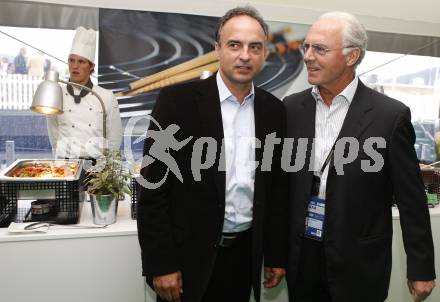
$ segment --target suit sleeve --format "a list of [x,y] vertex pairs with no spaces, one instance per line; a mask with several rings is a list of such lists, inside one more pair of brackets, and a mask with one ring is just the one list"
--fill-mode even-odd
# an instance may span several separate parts
[[[137,214],[138,236],[141,248],[143,275],[147,276],[147,280],[150,278],[175,272],[179,270],[172,232],[172,228],[168,212],[170,205],[169,192],[171,189],[171,178],[169,174],[162,185],[156,188],[150,188],[140,185],[138,200]],[[175,123],[176,109],[171,99],[163,89],[158,98],[152,113],[152,119],[148,131],[158,131],[157,123],[164,129],[171,124]],[[141,173],[143,180],[151,184],[158,183],[163,179],[168,167],[158,160],[156,160],[146,167],[142,168]],[[153,142],[154,141],[147,136],[144,143],[144,154],[143,161],[145,161]]]
[[287,174],[281,167],[281,158],[283,142],[286,135],[286,116],[284,106],[282,106],[279,121],[279,127],[277,133],[277,137],[282,139],[280,144],[275,145],[272,166],[272,185],[269,198],[266,202],[264,240],[264,267],[286,268],[287,264],[287,230],[288,197]]
[[434,252],[429,212],[426,200],[426,196],[418,162],[414,148],[415,138],[415,134],[411,122],[409,109],[406,107],[406,111],[401,113],[396,120],[391,138],[389,152],[390,166],[390,170],[395,198],[399,209],[401,226],[405,251],[407,255],[407,278],[410,280],[421,281],[427,281],[435,279],[434,263]]

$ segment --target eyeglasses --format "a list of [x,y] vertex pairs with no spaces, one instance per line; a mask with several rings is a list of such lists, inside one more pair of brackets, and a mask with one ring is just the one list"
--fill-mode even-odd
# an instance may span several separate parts
[[313,54],[317,54],[321,56],[325,56],[328,52],[337,50],[341,50],[347,48],[352,48],[357,47],[351,45],[342,47],[340,48],[331,49],[327,48],[324,46],[316,44],[311,44],[305,43],[301,44],[300,49],[304,55],[307,51],[311,48]]

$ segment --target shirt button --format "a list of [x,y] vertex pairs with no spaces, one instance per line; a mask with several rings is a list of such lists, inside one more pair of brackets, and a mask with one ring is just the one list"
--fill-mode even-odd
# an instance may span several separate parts
[[92,109],[93,108],[89,108],[90,112]]
[[76,126],[72,125],[72,129],[73,128]]
[[69,112],[72,112],[71,108],[70,110],[69,108]]
[[89,127],[91,127],[91,124],[89,124]]

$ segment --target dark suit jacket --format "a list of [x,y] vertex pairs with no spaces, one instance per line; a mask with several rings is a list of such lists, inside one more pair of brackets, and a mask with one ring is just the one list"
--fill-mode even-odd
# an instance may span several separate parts
[[[343,124],[339,137],[353,137],[359,140],[360,151],[356,160],[344,166],[344,175],[337,175],[334,165],[329,171],[326,190],[326,213],[324,243],[329,288],[334,301],[383,301],[387,297],[392,261],[392,216],[391,207],[394,201],[398,205],[405,249],[407,256],[407,277],[412,280],[431,280],[435,278],[433,245],[429,214],[421,175],[414,149],[415,136],[410,117],[410,109],[401,103],[367,87],[360,82]],[[297,173],[290,173],[290,223],[288,273],[287,279],[290,285],[294,284],[297,271],[302,234],[304,230],[305,216],[312,183],[312,174],[309,170],[310,149],[309,147],[304,168]],[[286,97],[284,101],[287,113],[287,137],[302,138],[315,138],[315,115],[316,103],[309,89],[302,92]],[[376,149],[384,159],[384,165],[379,172],[364,172],[361,168],[361,161],[372,158],[363,151],[364,141],[371,137],[383,137],[386,142],[386,149]]]
[[[206,80],[198,81],[166,88],[161,91],[152,114],[164,130],[168,125],[176,123],[180,128],[175,137],[179,142],[192,135],[193,139],[182,150],[170,152],[177,162],[183,177],[183,184],[171,172],[160,188],[154,190],[140,189],[137,217],[139,238],[142,253],[143,274],[151,281],[152,277],[180,271],[183,277],[183,298],[185,302],[195,302],[200,300],[207,286],[217,253],[217,244],[222,232],[225,208],[225,173],[218,170],[220,149],[223,136],[221,110],[215,75]],[[258,302],[260,293],[260,276],[263,254],[266,267],[286,267],[287,236],[286,217],[287,193],[280,166],[281,146],[276,145],[271,172],[263,172],[258,168],[255,175],[252,232],[252,268],[253,288]],[[254,107],[256,136],[263,144],[266,135],[275,132],[279,138],[285,134],[285,112],[281,101],[261,89],[255,88],[255,98]],[[217,143],[217,160],[211,168],[201,171],[201,181],[195,181],[191,172],[191,157],[194,141],[201,137],[213,137]],[[150,182],[158,181],[163,177],[166,167],[157,160],[142,170],[142,176]],[[263,152],[262,148],[257,148],[255,160],[261,162]],[[148,154],[152,140],[146,139],[144,154]],[[150,129],[157,129],[153,124]]]

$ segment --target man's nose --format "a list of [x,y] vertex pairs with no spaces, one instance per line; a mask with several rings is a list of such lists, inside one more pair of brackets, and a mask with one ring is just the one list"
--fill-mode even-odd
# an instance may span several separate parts
[[246,46],[247,47],[243,47],[242,51],[240,53],[240,59],[244,61],[248,61],[250,58],[249,52],[249,48]]
[[314,55],[313,52],[312,47],[310,47],[306,49],[303,54],[303,58],[305,62],[310,61],[314,59]]

